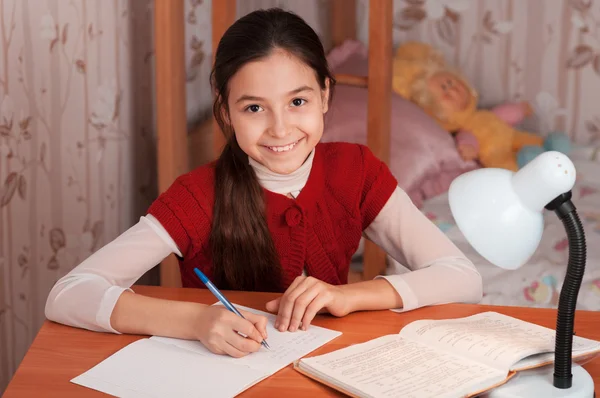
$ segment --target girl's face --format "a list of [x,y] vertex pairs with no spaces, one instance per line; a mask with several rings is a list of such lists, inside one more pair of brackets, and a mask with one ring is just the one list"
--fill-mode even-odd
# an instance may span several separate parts
[[240,147],[246,154],[272,171],[281,174],[288,174],[299,168],[319,141],[323,133],[324,115],[328,108],[329,86],[322,90],[312,69],[294,56],[282,51],[274,51],[269,57],[245,64],[230,80],[228,104],[230,120]]

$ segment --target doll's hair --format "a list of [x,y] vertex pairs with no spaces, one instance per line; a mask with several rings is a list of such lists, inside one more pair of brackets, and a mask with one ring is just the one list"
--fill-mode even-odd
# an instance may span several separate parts
[[228,97],[230,80],[246,63],[267,57],[275,51],[284,51],[298,58],[312,69],[321,88],[333,91],[335,80],[329,68],[322,44],[317,34],[303,19],[292,13],[276,8],[251,12],[234,22],[223,35],[216,50],[214,67],[211,73],[211,83],[216,96],[213,108],[214,117],[228,141],[215,165],[215,198],[210,243],[213,267],[214,284],[224,289],[258,291],[281,290],[281,265],[267,224],[264,193],[248,160],[248,155],[242,151],[237,141],[233,127],[229,121]]
[[440,120],[446,119],[441,106],[433,94],[428,87],[428,80],[437,73],[443,70],[443,66],[433,63],[425,64],[422,71],[415,78],[411,85],[410,94],[411,92],[411,100],[425,110],[432,116]]

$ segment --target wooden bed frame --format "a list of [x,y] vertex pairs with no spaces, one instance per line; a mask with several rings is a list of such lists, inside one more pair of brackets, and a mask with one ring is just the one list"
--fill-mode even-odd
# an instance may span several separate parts
[[[217,158],[225,139],[214,122],[200,128],[188,128],[188,119],[186,114],[185,67],[185,21],[184,0],[154,0],[154,20],[156,87],[158,184],[159,193],[165,191],[178,176],[190,170],[190,142],[199,140],[207,157],[204,162]],[[336,75],[337,83],[364,87],[368,88],[367,144],[377,157],[389,164],[391,111],[392,51],[392,26],[393,0],[369,0],[369,41],[368,46],[369,72],[367,76]],[[347,39],[356,39],[356,0],[329,0],[332,45],[337,46]],[[221,36],[236,19],[236,0],[212,0],[212,38],[213,58]],[[385,270],[386,257],[384,252],[371,242],[366,240],[365,245],[362,279],[371,279]],[[165,286],[181,286],[179,268],[175,256],[171,254],[160,266],[160,285]]]

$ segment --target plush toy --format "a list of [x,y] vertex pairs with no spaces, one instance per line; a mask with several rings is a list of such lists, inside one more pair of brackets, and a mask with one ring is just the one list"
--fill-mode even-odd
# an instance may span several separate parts
[[[457,148],[465,160],[477,159],[483,167],[498,167],[516,171],[519,167],[518,158],[522,165],[531,159],[535,150],[530,148],[537,148],[541,151],[549,148],[556,149],[549,144],[545,147],[544,137],[517,129],[513,126],[532,113],[528,103],[506,104],[493,110],[477,110],[478,96],[476,92],[461,75],[446,65],[441,53],[426,44],[417,42],[408,42],[397,49],[394,59],[393,72],[393,91],[420,106],[446,130],[450,133],[457,133]],[[527,153],[519,156],[521,149]],[[553,141],[564,142],[554,138]]]
[[565,154],[568,154],[571,148],[571,143],[567,135],[561,132],[552,132],[545,138],[543,147],[533,146],[525,146],[517,153],[517,159],[518,167],[521,168],[544,151],[558,151]]
[[[521,168],[534,158],[543,152],[553,150],[565,153],[570,151],[570,142],[568,138],[565,134],[558,132],[553,132],[544,139],[542,145],[525,145],[521,146],[516,155],[517,167]],[[527,101],[515,103],[507,103],[496,106],[490,109],[499,119],[514,127],[520,123],[527,117],[533,114],[532,108]],[[479,150],[479,145],[477,140],[473,134],[466,130],[459,130],[455,137],[458,150],[464,160],[474,160],[478,158]]]

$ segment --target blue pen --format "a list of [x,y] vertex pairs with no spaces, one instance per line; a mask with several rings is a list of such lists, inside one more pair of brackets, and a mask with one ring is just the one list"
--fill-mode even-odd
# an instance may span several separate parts
[[[199,278],[216,297],[226,308],[244,319],[246,319],[233,305],[219,290],[198,268],[194,268],[195,272]],[[270,350],[270,348],[266,341],[263,339],[261,344],[266,348]]]

